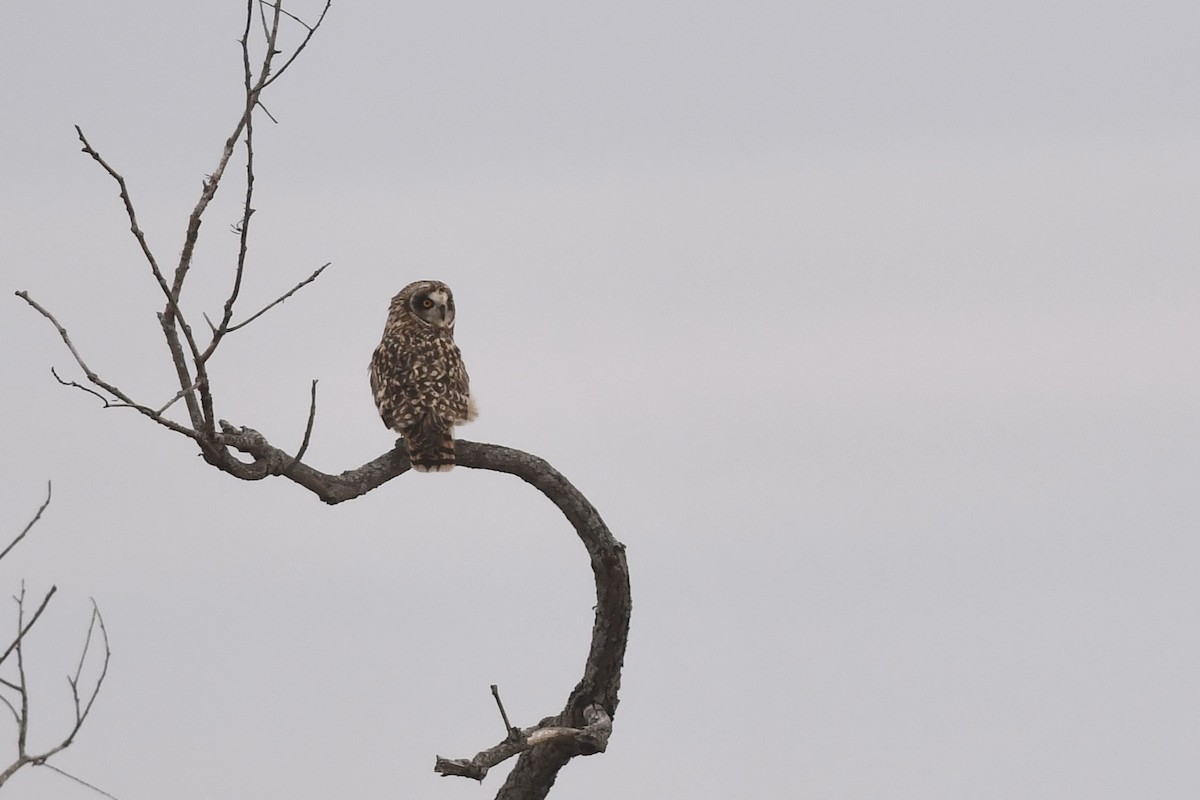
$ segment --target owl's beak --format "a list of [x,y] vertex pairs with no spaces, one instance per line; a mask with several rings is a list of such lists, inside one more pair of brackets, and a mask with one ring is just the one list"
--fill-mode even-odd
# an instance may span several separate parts
[[448,304],[442,302],[437,309],[437,313],[435,317],[435,322],[439,328],[453,329],[454,320],[453,313]]

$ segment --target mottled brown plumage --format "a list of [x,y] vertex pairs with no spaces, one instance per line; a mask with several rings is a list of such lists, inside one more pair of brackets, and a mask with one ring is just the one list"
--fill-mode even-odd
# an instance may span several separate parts
[[474,419],[476,411],[469,390],[469,380],[458,348],[454,342],[455,307],[451,290],[442,282],[425,280],[409,284],[392,299],[382,340],[373,355],[370,366],[370,381],[376,405],[385,425],[403,436],[414,468],[419,471],[446,471],[454,466],[453,427]]

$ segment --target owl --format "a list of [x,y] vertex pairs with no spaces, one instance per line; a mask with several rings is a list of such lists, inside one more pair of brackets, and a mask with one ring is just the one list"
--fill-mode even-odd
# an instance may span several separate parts
[[450,288],[440,281],[424,280],[409,284],[391,300],[382,340],[372,356],[369,372],[375,403],[385,425],[403,436],[414,469],[422,472],[451,470],[455,463],[453,437],[453,426],[473,420],[477,412],[469,390],[469,380],[459,349],[454,342],[455,306]]

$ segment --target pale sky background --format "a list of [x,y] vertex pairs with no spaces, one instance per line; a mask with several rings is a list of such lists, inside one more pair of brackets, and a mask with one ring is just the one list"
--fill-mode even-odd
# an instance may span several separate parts
[[[293,450],[302,436],[310,379],[321,380],[311,464],[330,473],[356,467],[392,446],[371,402],[365,369],[393,293],[414,278],[441,278],[456,290],[460,342],[482,413],[462,434],[547,457],[590,497],[629,552],[634,620],[610,752],[566,767],[553,799],[792,797],[822,799],[1197,798],[1200,769],[1200,6],[1187,2],[345,2],[265,103],[281,124],[258,120],[258,200],[244,308],[250,313],[329,260],[324,277],[224,345],[213,367],[220,415]],[[66,684],[94,595],[106,616],[114,650],[109,681],[76,745],[54,763],[124,800],[492,797],[507,766],[479,785],[434,776],[433,756],[468,757],[504,735],[487,686],[497,682],[516,725],[557,712],[582,672],[595,597],[587,559],[566,521],[533,489],[500,474],[409,475],[333,509],[284,479],[244,484],[205,465],[187,440],[53,382],[48,368],[79,377],[55,332],[11,292],[23,288],[56,313],[94,368],[152,406],[176,391],[154,316],[162,301],[130,235],[112,183],[77,147],[74,123],[128,180],[151,244],[167,263],[240,104],[240,2],[7,2],[0,12],[2,89],[0,531],[16,535],[54,481],[54,503],[31,537],[0,565],[0,593],[61,587],[29,646],[36,704],[31,746],[50,742],[70,715]],[[230,279],[240,185],[230,179],[206,221],[187,309],[215,313]],[[46,770],[32,770],[0,792],[24,800],[93,800],[98,796]],[[0,724],[0,753],[12,750],[13,730]]]

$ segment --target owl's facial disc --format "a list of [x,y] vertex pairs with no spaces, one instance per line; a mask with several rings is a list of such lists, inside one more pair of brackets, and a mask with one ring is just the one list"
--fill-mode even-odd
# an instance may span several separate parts
[[413,297],[413,310],[418,317],[432,326],[445,329],[452,329],[454,324],[454,305],[452,297],[447,290],[439,288],[426,292],[419,293]]

